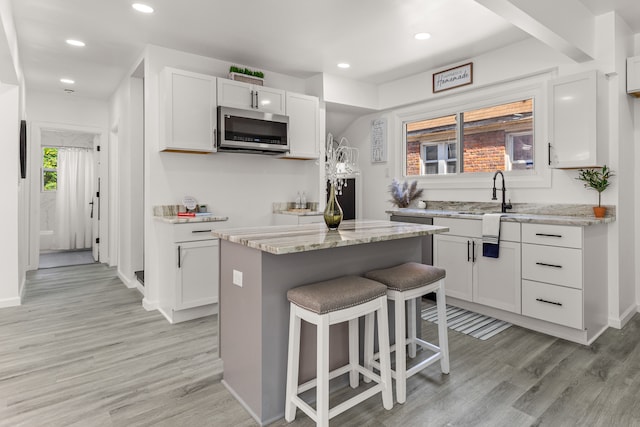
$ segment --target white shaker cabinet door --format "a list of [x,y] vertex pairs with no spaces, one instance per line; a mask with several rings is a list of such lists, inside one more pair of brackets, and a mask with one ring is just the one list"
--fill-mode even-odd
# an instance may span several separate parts
[[[468,301],[472,301],[473,295],[472,289],[473,283],[473,275],[474,265],[471,261],[473,256],[473,240],[465,237],[444,235],[435,235],[433,239],[434,245],[434,266],[445,269],[446,271],[445,286],[446,295]],[[475,249],[478,249],[477,244]]]
[[177,257],[176,304],[175,309],[179,310],[218,302],[219,268],[219,239],[212,239],[203,241],[187,242],[176,244]]
[[216,77],[169,68],[164,68],[162,74],[162,88],[164,109],[165,132],[160,139],[160,151],[180,151],[210,153],[215,151],[216,113]]
[[480,249],[476,259],[477,265],[477,276],[474,291],[474,302],[520,314],[521,310],[521,243],[503,241],[499,243],[499,258],[482,257],[481,239],[477,241]]
[[597,74],[594,70],[586,73],[564,77],[551,81],[549,85],[549,132],[550,136],[549,159],[550,166],[556,168],[568,168],[598,166],[597,99]]

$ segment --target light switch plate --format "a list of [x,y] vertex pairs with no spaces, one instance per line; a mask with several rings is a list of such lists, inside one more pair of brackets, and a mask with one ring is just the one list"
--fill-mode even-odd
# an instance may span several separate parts
[[241,287],[243,286],[243,273],[240,271],[234,269],[233,272],[233,284],[238,286]]

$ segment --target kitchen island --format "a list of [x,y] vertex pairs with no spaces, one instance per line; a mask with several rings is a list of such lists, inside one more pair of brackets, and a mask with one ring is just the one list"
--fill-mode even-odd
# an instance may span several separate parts
[[[343,222],[338,231],[328,231],[324,223],[293,226],[275,226],[217,230],[212,233],[221,239],[220,257],[220,353],[224,366],[223,383],[261,425],[265,425],[284,416],[289,309],[286,290],[302,285],[334,278],[344,275],[358,275],[375,268],[385,268],[408,261],[420,262],[422,258],[422,241],[427,235],[449,231],[447,227],[384,221],[369,221],[356,220]],[[300,381],[315,377],[315,327],[302,323]],[[347,329],[345,324],[331,326],[331,370],[347,362]]]

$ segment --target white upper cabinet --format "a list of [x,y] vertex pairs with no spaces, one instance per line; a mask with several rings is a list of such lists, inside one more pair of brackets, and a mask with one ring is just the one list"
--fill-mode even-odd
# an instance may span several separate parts
[[285,91],[283,90],[265,87],[222,78],[218,80],[218,104],[222,106],[260,111],[277,114],[285,115]]
[[605,139],[604,126],[598,122],[598,109],[607,104],[604,96],[598,104],[598,76],[596,70],[557,79],[550,82],[549,89],[549,165],[554,168],[575,168],[600,166],[607,161],[604,157],[605,149]]
[[640,97],[640,56],[633,57],[627,58],[627,93],[628,93],[636,97]]
[[299,159],[317,159],[319,155],[319,140],[320,136],[319,125],[319,102],[318,97],[288,92],[286,94],[286,111],[289,118],[289,126],[288,131],[290,147],[290,151],[285,157]]
[[160,151],[176,151],[210,153],[215,151],[216,115],[216,77],[176,69],[167,67],[163,69],[160,76],[161,96],[165,132],[161,134],[159,145]]

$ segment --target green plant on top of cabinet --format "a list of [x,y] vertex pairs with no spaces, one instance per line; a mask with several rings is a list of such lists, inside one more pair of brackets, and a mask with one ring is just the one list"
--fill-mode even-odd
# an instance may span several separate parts
[[290,147],[289,153],[283,158],[304,159],[317,159],[319,156],[319,142],[320,138],[319,121],[319,102],[318,97],[289,92],[286,92],[286,112],[289,117],[289,126],[288,131]]
[[254,110],[277,114],[285,115],[285,90],[276,89],[227,79],[218,79],[217,88],[218,89],[217,100],[218,105],[235,108]]
[[603,109],[606,108],[605,85],[598,82],[599,76],[595,70],[587,72],[555,79],[549,83],[549,166],[556,168],[570,168],[593,167],[606,161],[606,127],[597,120],[605,116]]
[[159,146],[160,151],[207,153],[215,152],[215,143],[217,122],[216,111],[216,77],[167,67],[162,70],[160,77],[162,114],[164,122],[164,132],[160,133]]

